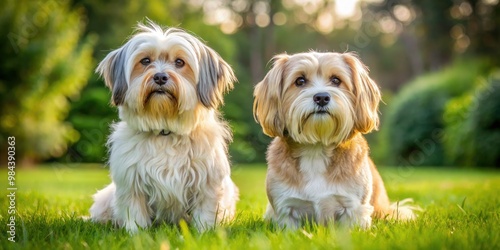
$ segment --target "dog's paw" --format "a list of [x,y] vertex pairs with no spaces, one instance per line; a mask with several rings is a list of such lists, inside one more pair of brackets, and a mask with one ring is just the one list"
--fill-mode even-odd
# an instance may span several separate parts
[[129,221],[131,222],[126,222],[124,225],[124,227],[129,234],[134,235],[132,234],[137,234],[139,230],[139,228],[137,224],[133,221]]
[[366,217],[366,216],[362,218],[361,218],[359,222],[359,227],[364,230],[366,230],[370,228],[371,226],[371,222],[372,220],[370,216]]
[[366,205],[362,205],[357,209],[357,213],[353,216],[356,218],[355,220],[358,225],[361,229],[366,230],[370,228],[372,220],[371,216],[374,210],[373,206],[372,206],[368,204],[364,204]]

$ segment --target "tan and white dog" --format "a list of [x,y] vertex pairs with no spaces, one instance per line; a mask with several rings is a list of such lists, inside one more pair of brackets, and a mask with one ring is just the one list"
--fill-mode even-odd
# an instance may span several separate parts
[[254,115],[266,135],[274,138],[267,151],[268,170],[266,183],[269,202],[265,217],[274,221],[283,227],[298,228],[305,219],[324,224],[333,221],[349,226],[371,227],[372,216],[384,218],[411,219],[415,217],[412,206],[404,205],[409,200],[399,203],[390,204],[383,182],[375,166],[369,156],[369,149],[366,141],[362,135],[376,129],[379,123],[378,108],[381,97],[379,89],[375,82],[369,77],[367,69],[357,57],[350,53],[326,53],[311,52],[291,55],[283,54],[273,57],[273,66],[263,80],[256,85],[254,93]]
[[91,220],[98,222],[111,221],[133,233],[156,222],[176,223],[183,219],[193,224],[201,231],[211,228],[216,224],[233,218],[239,191],[230,178],[230,166],[227,154],[227,143],[231,141],[232,135],[227,125],[221,118],[217,109],[223,102],[223,93],[232,89],[235,76],[230,66],[213,50],[189,33],[176,28],[163,29],[150,21],[147,25],[139,24],[137,33],[120,48],[109,53],[99,65],[97,69],[112,92],[112,103],[118,106],[120,121],[112,126],[112,133],[109,138],[109,163],[112,183],[94,195],[94,203],[90,210]]

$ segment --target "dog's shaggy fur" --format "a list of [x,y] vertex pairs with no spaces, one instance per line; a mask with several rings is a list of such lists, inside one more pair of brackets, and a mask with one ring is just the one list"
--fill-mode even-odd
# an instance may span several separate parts
[[269,201],[266,217],[290,228],[297,228],[304,219],[322,223],[338,221],[349,226],[358,225],[365,229],[371,226],[372,215],[384,218],[414,219],[413,208],[402,203],[391,205],[382,180],[375,166],[369,157],[369,148],[362,135],[376,129],[379,123],[378,106],[381,98],[378,86],[369,76],[366,68],[357,57],[350,53],[323,53],[311,52],[292,55],[283,54],[275,57],[273,66],[263,80],[254,89],[254,116],[263,128],[264,133],[274,138],[267,152],[268,169],[267,176],[267,193]]
[[233,218],[239,191],[230,178],[230,166],[227,154],[227,144],[231,139],[231,133],[226,123],[222,121],[217,109],[223,102],[222,96],[225,91],[232,89],[235,77],[231,68],[216,52],[185,31],[174,28],[164,30],[152,22],[147,25],[139,25],[138,32],[123,46],[107,55],[97,68],[112,92],[112,101],[118,108],[121,121],[112,126],[112,132],[108,142],[110,156],[109,161],[112,183],[94,195],[95,201],[90,210],[91,220],[99,222],[111,221],[133,233],[156,222],[176,223],[183,219],[194,224],[201,231],[211,228],[216,224]]

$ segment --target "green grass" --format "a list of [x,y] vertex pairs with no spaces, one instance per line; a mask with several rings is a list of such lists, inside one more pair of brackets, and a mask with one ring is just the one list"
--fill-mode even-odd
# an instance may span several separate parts
[[500,173],[492,170],[482,170],[439,168],[380,168],[392,200],[413,197],[416,203],[425,209],[415,222],[403,223],[375,220],[371,229],[364,231],[356,229],[348,230],[332,226],[328,227],[309,225],[298,231],[281,230],[263,221],[262,217],[267,201],[265,190],[265,169],[263,165],[238,165],[233,168],[233,179],[239,187],[241,195],[236,220],[230,224],[202,234],[183,224],[179,226],[164,225],[141,231],[138,235],[130,236],[124,230],[80,220],[80,216],[87,215],[92,202],[91,195],[109,182],[108,170],[97,166],[58,165],[16,171],[16,204],[18,216],[16,222],[16,243],[7,241],[8,205],[6,186],[7,174],[5,170],[0,171],[1,184],[0,197],[0,249],[206,249],[394,249],[500,249]]

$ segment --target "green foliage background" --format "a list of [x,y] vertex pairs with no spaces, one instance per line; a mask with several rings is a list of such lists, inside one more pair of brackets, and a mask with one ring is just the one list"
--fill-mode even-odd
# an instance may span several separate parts
[[81,90],[86,84],[92,68],[94,64],[92,54],[95,38],[91,36],[82,37],[84,26],[81,20],[83,16],[80,9],[71,9],[68,3],[52,4],[55,2],[21,0],[21,1],[8,0],[3,2],[0,11],[0,34],[5,39],[0,39],[0,49],[2,57],[0,61],[0,101],[2,108],[0,112],[0,138],[4,144],[7,136],[15,136],[19,143],[17,148],[20,158],[36,160],[62,156],[66,152],[67,144],[78,141],[78,132],[65,119],[71,106],[71,102],[77,98]]
[[[5,38],[0,41],[1,60],[0,65],[0,153],[6,153],[6,136],[16,136],[19,156],[23,165],[43,161],[74,162],[105,162],[107,153],[105,146],[110,124],[118,119],[116,109],[111,107],[109,91],[93,71],[96,65],[108,52],[121,46],[132,33],[135,25],[147,17],[165,26],[178,26],[195,33],[217,51],[231,64],[239,80],[234,90],[225,97],[226,103],[222,110],[234,133],[234,141],[229,148],[233,163],[264,162],[266,146],[271,139],[264,136],[252,116],[252,87],[262,79],[269,68],[268,60],[278,53],[293,53],[311,50],[324,51],[356,51],[371,71],[370,75],[383,88],[385,105],[381,106],[381,132],[367,135],[375,162],[402,165],[474,165],[499,166],[498,114],[497,77],[493,72],[498,69],[500,60],[500,4],[496,1],[463,0],[459,1],[356,1],[352,16],[342,18],[335,13],[346,1],[328,0],[305,2],[258,0],[224,1],[220,0],[200,1],[65,0],[32,1],[24,0],[0,2],[0,34]],[[276,15],[285,16],[285,22],[277,22]]]
[[476,166],[498,166],[500,161],[500,147],[497,146],[500,141],[500,111],[500,75],[498,70],[484,77],[479,77],[474,83],[473,88],[462,95],[453,99],[446,104],[444,117],[446,138],[444,138],[444,145],[446,149],[446,157],[449,164],[455,165]]
[[[464,94],[473,91],[479,80],[488,75],[489,64],[482,61],[458,61],[450,67],[438,72],[419,77],[403,88],[399,94],[391,103],[384,129],[388,150],[387,154],[392,164],[431,165],[444,165],[451,164],[455,165],[460,164],[446,159],[445,146],[452,147],[465,147],[464,140],[457,144],[456,138],[460,136],[452,130],[464,130],[462,112],[467,112],[466,103],[461,111],[453,111],[454,105],[458,105],[467,100],[462,100]],[[490,110],[480,116],[493,115],[494,110]],[[469,101],[471,96],[467,94]],[[448,144],[443,143],[448,140]],[[491,161],[489,166],[493,165]]]

